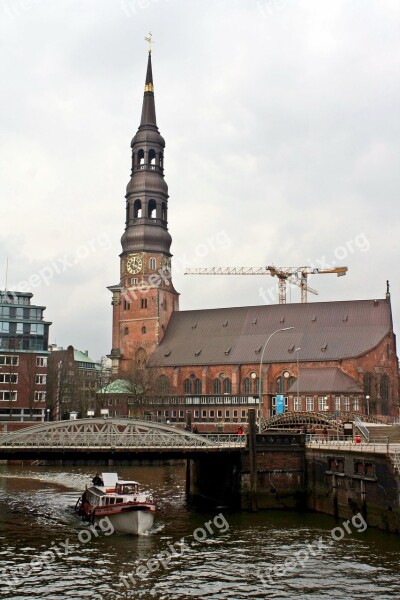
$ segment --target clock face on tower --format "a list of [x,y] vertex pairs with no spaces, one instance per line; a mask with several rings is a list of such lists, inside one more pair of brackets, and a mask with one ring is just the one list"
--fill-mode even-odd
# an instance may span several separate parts
[[126,268],[129,273],[133,274],[137,274],[142,269],[143,265],[143,260],[141,256],[136,254],[133,254],[128,257],[128,259],[126,263]]

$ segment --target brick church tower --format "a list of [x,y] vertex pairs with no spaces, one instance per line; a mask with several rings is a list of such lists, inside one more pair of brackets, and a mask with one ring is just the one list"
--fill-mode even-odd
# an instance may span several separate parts
[[153,352],[161,340],[171,315],[173,311],[179,310],[179,295],[173,287],[171,279],[171,257],[170,248],[172,239],[168,231],[168,187],[164,178],[164,152],[165,142],[157,127],[153,84],[151,54],[150,49],[148,60],[141,119],[139,128],[131,143],[132,153],[132,165],[131,178],[126,191],[126,211],[125,230],[121,238],[122,250],[120,257],[120,284],[108,288],[112,293],[113,317],[112,350],[110,355],[114,374],[128,370],[133,361],[137,364],[143,364]]

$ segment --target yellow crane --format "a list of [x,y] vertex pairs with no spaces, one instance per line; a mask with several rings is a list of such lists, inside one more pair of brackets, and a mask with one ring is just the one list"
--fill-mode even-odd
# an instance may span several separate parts
[[336,274],[338,277],[346,275],[348,267],[338,267],[330,269],[324,269],[314,268],[306,266],[302,267],[277,267],[270,265],[266,267],[214,267],[208,268],[204,267],[196,268],[190,268],[185,271],[185,275],[263,275],[276,276],[278,279],[279,304],[286,304],[286,283],[297,285],[301,290],[301,303],[307,303],[307,292],[318,295],[317,291],[309,286],[307,280],[308,275],[325,274]]

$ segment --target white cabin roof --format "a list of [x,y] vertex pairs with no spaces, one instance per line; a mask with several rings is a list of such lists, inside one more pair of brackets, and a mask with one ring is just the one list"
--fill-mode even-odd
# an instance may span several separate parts
[[116,482],[117,484],[118,478],[118,474],[116,473],[102,473],[102,478],[104,487],[109,488],[115,487]]

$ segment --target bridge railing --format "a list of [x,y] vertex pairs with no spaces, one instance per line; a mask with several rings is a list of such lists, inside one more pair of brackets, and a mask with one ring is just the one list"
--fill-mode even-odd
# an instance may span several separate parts
[[247,442],[247,435],[227,434],[203,434],[202,437],[204,437],[211,441],[215,442],[218,445],[225,446],[229,447],[230,445],[235,447],[240,446],[245,447]]
[[339,449],[350,449],[353,451],[368,451],[384,453],[389,453],[389,438],[386,436],[376,437],[370,441],[363,440],[357,441],[352,437],[340,435],[306,435],[306,444],[312,447]]
[[54,431],[35,435],[31,434],[14,436],[0,436],[0,448],[128,448],[132,449],[147,448],[180,448],[219,447],[238,447],[245,446],[246,441],[245,436],[229,435],[211,435],[207,436],[191,434],[187,436],[180,434],[168,433],[164,434],[148,432],[136,433],[84,432],[69,433]]

